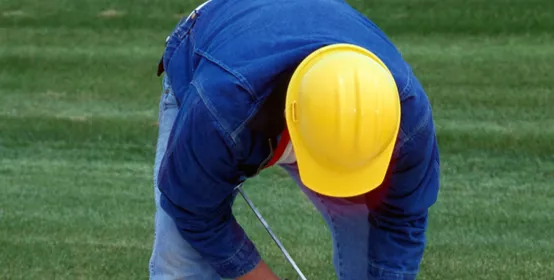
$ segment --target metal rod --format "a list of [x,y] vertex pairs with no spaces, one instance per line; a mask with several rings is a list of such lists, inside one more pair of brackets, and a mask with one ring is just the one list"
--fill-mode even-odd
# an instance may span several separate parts
[[269,226],[258,210],[255,207],[251,201],[246,195],[243,190],[241,185],[237,187],[237,188],[240,193],[246,202],[255,214],[267,231],[271,237],[280,249],[286,258],[296,271],[302,280],[307,280],[307,279],[296,264],[292,258],[281,243],[276,236],[269,227]]

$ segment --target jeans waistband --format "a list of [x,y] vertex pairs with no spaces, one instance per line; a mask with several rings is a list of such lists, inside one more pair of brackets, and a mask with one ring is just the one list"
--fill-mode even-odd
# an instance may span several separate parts
[[[204,6],[213,0],[208,0],[203,3],[196,8],[185,18],[183,17],[177,25],[172,34],[166,37],[165,43],[166,47],[168,43],[172,36],[177,35],[181,38],[189,31],[196,18],[199,14],[201,10]],[[165,71],[163,61],[163,55],[158,64],[157,76],[159,76]]]

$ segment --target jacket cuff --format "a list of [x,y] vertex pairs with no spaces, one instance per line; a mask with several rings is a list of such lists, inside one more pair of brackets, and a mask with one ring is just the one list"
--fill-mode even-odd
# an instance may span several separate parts
[[244,241],[237,252],[231,257],[223,262],[213,263],[212,264],[213,267],[219,275],[223,278],[227,278],[234,279],[239,277],[249,272],[255,268],[261,260],[261,257],[254,244],[245,236]]
[[369,268],[369,275],[371,280],[415,280],[417,275],[418,271],[401,271],[379,267],[370,263]]

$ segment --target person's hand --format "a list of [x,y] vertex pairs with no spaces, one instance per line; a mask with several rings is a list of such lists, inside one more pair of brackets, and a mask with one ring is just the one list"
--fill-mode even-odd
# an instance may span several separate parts
[[253,270],[242,276],[236,279],[237,280],[281,280],[281,279],[277,277],[265,263],[263,259]]

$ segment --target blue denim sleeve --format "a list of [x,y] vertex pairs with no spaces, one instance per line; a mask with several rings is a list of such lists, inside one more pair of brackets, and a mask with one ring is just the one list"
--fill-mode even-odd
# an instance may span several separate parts
[[201,101],[197,97],[192,106],[183,106],[176,119],[176,124],[171,133],[166,154],[161,167],[158,181],[161,192],[161,205],[174,220],[183,238],[205,258],[223,278],[234,278],[243,275],[254,268],[260,262],[260,256],[254,245],[249,239],[234,217],[232,211],[232,203],[234,196],[234,188],[240,183],[241,177],[235,166],[233,152],[228,143],[222,130],[218,128],[218,124]]
[[399,147],[392,161],[388,183],[370,196],[368,205],[373,205],[369,217],[372,228],[370,233],[371,245],[369,252],[371,261],[369,274],[375,279],[384,280],[415,280],[426,244],[426,233],[429,209],[437,200],[439,188],[439,151],[430,107],[421,104],[421,100],[414,101],[404,105],[406,110],[403,126],[399,138]]
[[398,170],[391,180],[391,185],[386,188],[379,204],[370,213],[369,220],[372,225],[370,235],[371,245],[369,252],[371,261],[369,274],[379,280],[414,280],[419,270],[419,266],[423,256],[426,243],[426,233],[428,218],[428,209],[435,202],[438,191],[438,162],[433,159],[436,143],[432,141],[429,152],[430,158],[426,156],[424,160],[415,162],[413,166],[405,170]]

